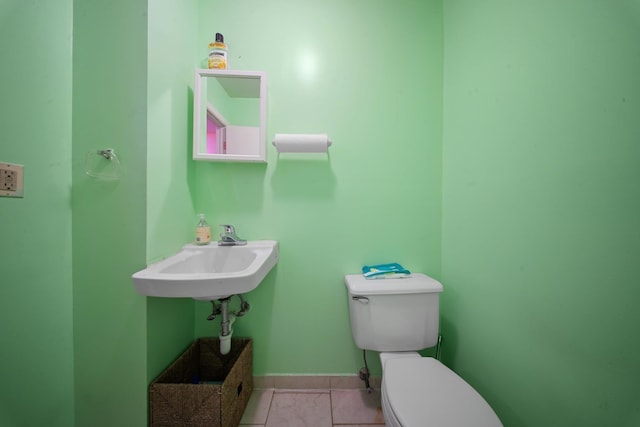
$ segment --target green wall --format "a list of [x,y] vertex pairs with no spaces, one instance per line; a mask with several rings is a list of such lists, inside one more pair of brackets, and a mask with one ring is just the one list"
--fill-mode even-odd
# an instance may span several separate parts
[[[362,264],[395,260],[441,279],[445,286],[442,303],[445,361],[487,397],[507,426],[636,425],[640,422],[635,356],[640,349],[632,328],[640,319],[632,304],[639,298],[633,267],[638,254],[640,206],[637,195],[640,75],[640,3],[630,0],[549,2],[447,1],[392,3],[360,1],[295,2],[145,1],[31,3],[11,0],[0,5],[0,53],[10,66],[0,68],[3,120],[0,129],[0,161],[25,164],[25,199],[0,198],[0,320],[4,325],[0,425],[146,425],[147,383],[195,337],[218,334],[218,322],[207,322],[209,303],[136,296],[129,275],[150,262],[172,253],[191,239],[197,213],[206,212],[212,225],[230,221],[248,239],[274,238],[280,242],[281,261],[260,287],[248,295],[253,309],[235,325],[237,335],[255,338],[255,374],[354,374],[363,362],[351,339],[343,274],[357,272]],[[329,155],[294,160],[268,147],[268,164],[234,164],[191,161],[193,67],[202,66],[207,44],[217,31],[228,41],[231,68],[267,71],[269,79],[268,140],[276,133],[328,132],[334,142]],[[84,174],[85,154],[100,148],[115,148],[125,172],[118,182],[97,181]],[[28,113],[35,102],[40,110],[36,127]],[[377,358],[371,354],[370,362],[379,374]]]
[[[199,66],[197,58],[197,0],[176,2],[148,1],[148,52],[147,135],[148,145],[147,156],[146,221],[147,235],[146,246],[148,263],[178,251],[182,245],[192,240],[197,218],[193,201],[195,166],[191,158],[193,86],[195,68]],[[190,299],[147,298],[147,373],[149,382],[159,373],[194,340],[194,301]]]
[[[80,426],[146,425],[147,413],[146,385],[146,300],[135,293],[129,276],[146,263],[147,61],[147,0],[121,0],[104,4],[88,0],[75,0],[73,6],[73,140],[72,160],[73,184],[72,197],[74,377],[75,381],[75,424]],[[113,148],[121,161],[122,172],[119,181],[105,181],[87,176],[85,172],[85,157],[103,148]]]
[[1,359],[0,368],[0,426],[39,426],[66,427],[74,424],[74,389],[72,320],[71,219],[70,187],[72,180],[70,167],[71,149],[71,63],[72,0],[53,2],[25,2],[21,0],[4,0],[0,5],[0,55],[3,64],[0,68],[0,162],[23,163],[25,191],[23,199],[0,198],[0,322],[2,329],[0,336]]
[[[440,1],[377,2],[374,8],[370,1],[247,1],[201,1],[199,55],[206,58],[206,46],[216,32],[222,32],[229,47],[230,68],[268,72],[268,164],[197,163],[196,209],[207,214],[211,224],[233,223],[240,237],[251,239],[277,239],[280,245],[280,262],[257,289],[247,295],[253,310],[235,323],[235,335],[253,337],[255,347],[254,374],[355,374],[362,365],[362,354],[352,341],[343,275],[358,272],[363,264],[397,261],[414,270],[440,276],[442,25]],[[286,155],[279,156],[270,142],[275,133],[326,133],[334,142],[329,155],[318,155],[296,160]],[[196,336],[218,335],[218,323],[205,321],[211,306],[204,302],[196,302]],[[378,356],[372,354],[369,360],[379,373]]]
[[[192,237],[195,214],[190,194],[193,183],[193,163],[190,159],[192,85],[196,54],[183,46],[195,46],[196,31],[191,24],[197,19],[185,1],[177,4],[122,1],[106,4],[77,0],[48,6],[41,2],[4,2],[0,8],[0,51],[9,66],[0,68],[3,116],[0,132],[0,161],[25,164],[25,199],[0,198],[0,270],[2,274],[0,321],[7,327],[2,336],[3,357],[0,426],[147,425],[147,382],[193,339],[193,301],[147,299],[135,294],[129,275],[151,261],[174,251]],[[85,175],[85,156],[99,160],[95,150],[104,148],[114,148],[123,167],[120,180],[108,182]],[[175,61],[181,49],[183,61]],[[147,139],[154,149],[147,151]]]
[[640,424],[640,401],[637,326],[640,322],[637,270],[640,239],[640,200],[637,193],[640,180],[640,3],[636,1],[454,1],[444,1],[445,55],[444,65],[443,220],[442,277],[445,288],[442,303],[445,343],[443,356],[448,363],[487,398],[507,426],[636,426]]

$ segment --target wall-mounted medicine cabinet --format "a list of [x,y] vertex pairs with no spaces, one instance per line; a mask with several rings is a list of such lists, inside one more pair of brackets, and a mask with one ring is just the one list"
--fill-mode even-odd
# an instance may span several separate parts
[[266,162],[266,73],[257,71],[219,70],[199,69],[195,73],[194,96],[194,113],[193,156],[194,160],[249,162]]

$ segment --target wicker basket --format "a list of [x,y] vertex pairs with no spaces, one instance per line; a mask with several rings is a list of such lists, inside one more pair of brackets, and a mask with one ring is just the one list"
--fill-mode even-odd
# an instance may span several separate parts
[[237,427],[253,390],[252,363],[252,340],[240,338],[232,339],[231,350],[228,355],[221,355],[219,349],[219,340],[215,338],[199,338],[187,350],[151,383],[149,393],[150,415],[150,426],[155,427],[163,426],[198,427]]

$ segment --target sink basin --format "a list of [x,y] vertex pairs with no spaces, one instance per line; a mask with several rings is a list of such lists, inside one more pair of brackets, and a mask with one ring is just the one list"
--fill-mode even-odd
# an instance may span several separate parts
[[277,241],[270,240],[248,241],[245,246],[219,246],[213,242],[209,245],[201,246],[190,244],[186,245],[176,254],[150,265],[145,269],[135,273],[132,277],[136,291],[141,295],[160,297],[188,297],[199,300],[212,300],[226,298],[232,295],[246,293],[256,288],[278,261],[278,246]]

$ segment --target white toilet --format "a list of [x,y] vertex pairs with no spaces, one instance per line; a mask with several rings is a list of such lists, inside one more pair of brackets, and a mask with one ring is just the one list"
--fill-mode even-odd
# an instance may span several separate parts
[[439,294],[443,289],[442,284],[424,274],[414,273],[409,277],[392,279],[369,280],[358,274],[344,276],[348,292],[352,335],[357,346],[361,349],[379,351],[383,372],[381,392],[383,413],[387,427],[502,427],[502,423],[487,402],[467,383],[435,358],[421,357],[416,351],[435,346],[438,340],[439,328]]

